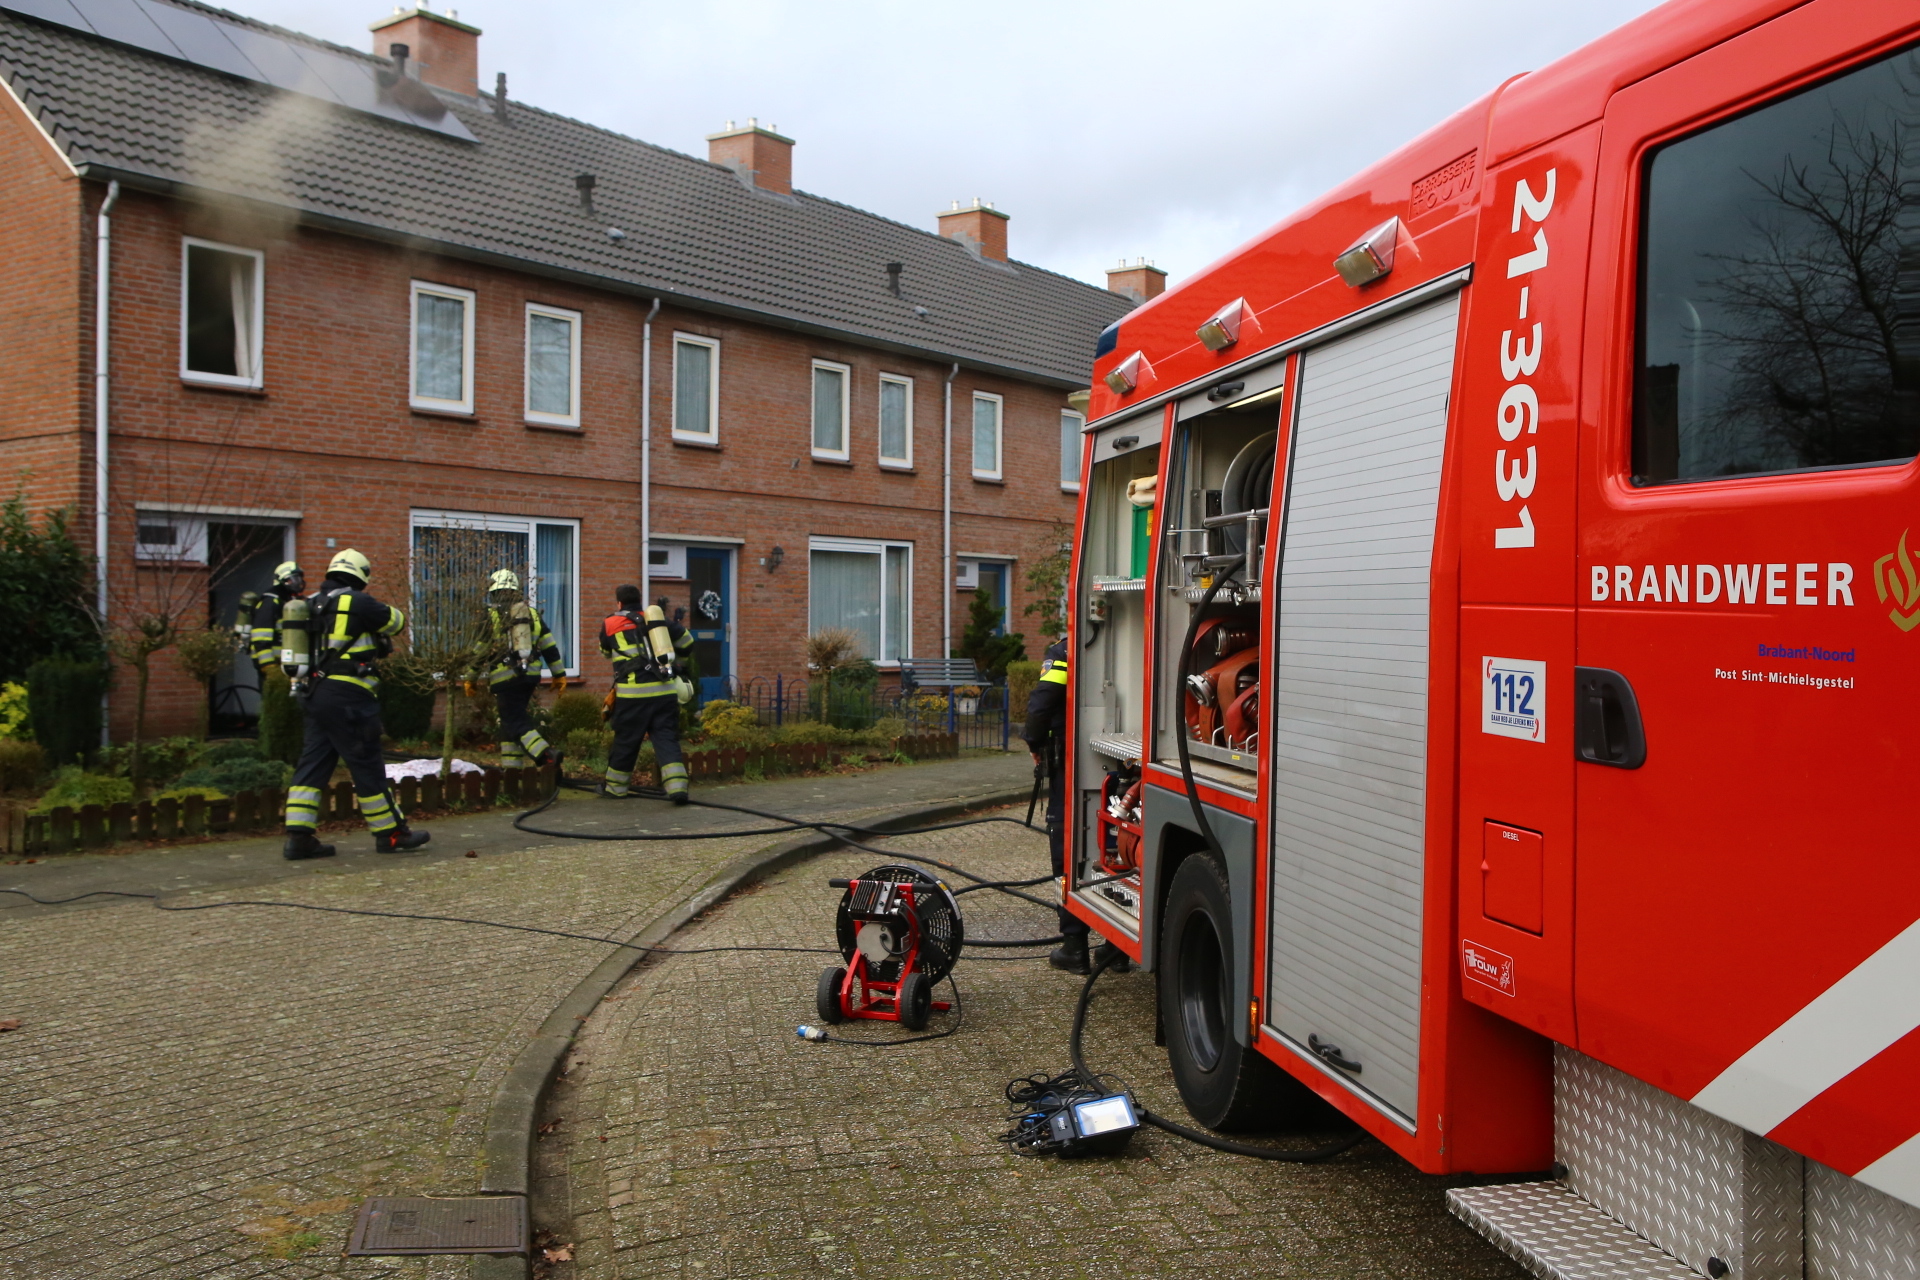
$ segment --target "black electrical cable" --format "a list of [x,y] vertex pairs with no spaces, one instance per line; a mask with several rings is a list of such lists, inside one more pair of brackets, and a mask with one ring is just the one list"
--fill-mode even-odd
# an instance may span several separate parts
[[[1367,1136],[1366,1131],[1357,1127],[1350,1136],[1319,1147],[1302,1150],[1286,1150],[1233,1141],[1164,1118],[1144,1107],[1137,1107],[1139,1120],[1200,1145],[1231,1154],[1278,1162],[1309,1163],[1322,1161],[1347,1151]],[[1119,958],[1118,953],[1109,953],[1089,973],[1076,1006],[1071,1029],[1069,1047],[1073,1067],[1092,1088],[1105,1078],[1088,1067],[1083,1054],[1083,1039],[1086,1018],[1096,980]]]
[[[473,918],[341,907],[275,900],[229,900],[189,904],[168,904],[158,892],[98,890],[63,898],[47,899],[18,888],[0,888],[0,893],[16,895],[42,906],[64,905],[94,897],[113,897],[147,901],[160,911],[183,912],[245,906],[304,910],[330,914],[462,924],[607,944],[620,948],[664,955],[689,955],[725,952],[780,952],[840,955],[838,948],[772,946],[768,945],[734,945],[699,948],[673,948],[635,944],[618,938]],[[970,939],[966,945],[994,948],[1009,948],[1050,945],[1060,942],[1060,934],[1045,938],[1000,940]],[[982,960],[1024,960],[1045,958],[1040,956],[994,957],[976,957]]]
[[[1187,728],[1183,721],[1174,734],[1181,772],[1193,816],[1207,845],[1223,868],[1227,862],[1223,848],[1206,816],[1198,792],[1192,765]],[[1230,567],[1215,577],[1208,587],[1193,614],[1177,661],[1177,686],[1183,699],[1189,678],[1193,645],[1206,611],[1220,590],[1233,577],[1234,569]]]

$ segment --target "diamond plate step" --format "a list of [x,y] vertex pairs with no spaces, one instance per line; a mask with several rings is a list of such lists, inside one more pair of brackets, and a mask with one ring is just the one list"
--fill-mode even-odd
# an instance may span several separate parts
[[1701,1280],[1699,1274],[1554,1181],[1452,1190],[1446,1195],[1450,1211],[1541,1280]]

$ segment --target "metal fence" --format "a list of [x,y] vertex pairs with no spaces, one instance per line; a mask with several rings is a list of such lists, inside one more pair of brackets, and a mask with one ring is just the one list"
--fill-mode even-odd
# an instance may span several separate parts
[[770,678],[727,678],[725,700],[754,708],[762,725],[772,727],[801,722],[823,723],[847,729],[865,729],[884,719],[901,719],[909,732],[939,732],[956,734],[960,748],[1010,750],[1014,725],[1005,684],[984,685],[972,696],[941,688],[902,689],[897,686],[852,686],[809,678],[790,679],[778,674]]

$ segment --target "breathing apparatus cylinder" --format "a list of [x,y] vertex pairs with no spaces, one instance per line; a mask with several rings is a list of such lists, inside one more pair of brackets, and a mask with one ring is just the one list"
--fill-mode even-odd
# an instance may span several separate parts
[[674,661],[674,649],[671,633],[663,609],[657,605],[651,605],[645,610],[648,644],[656,664],[665,669]]
[[512,604],[508,611],[508,636],[509,646],[518,659],[518,664],[523,671],[533,652],[532,607],[523,599]]
[[311,611],[308,599],[296,595],[286,601],[280,615],[281,643],[281,667],[296,682],[302,681],[309,673],[312,664],[311,641]]
[[261,599],[258,593],[251,591],[244,591],[239,598],[235,622],[232,627],[233,634],[244,643],[251,638],[251,624],[254,611]]

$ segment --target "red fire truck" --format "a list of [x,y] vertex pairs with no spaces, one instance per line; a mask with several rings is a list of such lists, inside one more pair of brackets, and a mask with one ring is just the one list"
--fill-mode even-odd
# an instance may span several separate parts
[[1195,1118],[1231,1130],[1323,1098],[1425,1171],[1551,1172],[1550,1177],[1451,1193],[1454,1211],[1542,1276],[1916,1277],[1920,1270],[1920,785],[1920,376],[1920,6],[1894,0],[1680,0],[1499,89],[1104,332],[1094,370],[1074,571],[1068,905],[1155,975],[1173,1073]]

